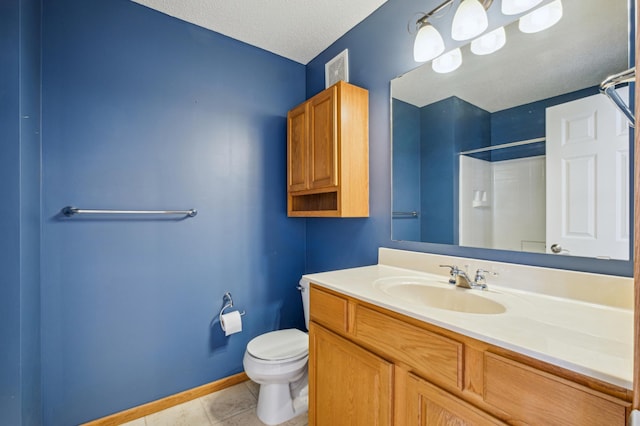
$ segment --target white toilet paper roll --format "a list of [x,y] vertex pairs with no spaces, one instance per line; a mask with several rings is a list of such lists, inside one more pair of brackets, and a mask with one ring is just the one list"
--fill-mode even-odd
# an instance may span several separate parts
[[220,322],[222,330],[225,331],[225,336],[228,336],[232,334],[237,333],[242,331],[242,321],[241,316],[239,311],[231,311],[220,316]]

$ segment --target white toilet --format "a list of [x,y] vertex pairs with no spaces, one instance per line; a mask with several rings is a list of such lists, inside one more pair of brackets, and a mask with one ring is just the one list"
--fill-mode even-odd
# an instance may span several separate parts
[[[276,425],[308,411],[308,378],[307,374],[308,352],[308,334],[297,329],[286,329],[266,333],[258,336],[251,340],[247,345],[243,360],[243,364],[245,372],[249,378],[260,385],[257,409],[257,416],[264,423],[268,425]],[[309,312],[309,283],[301,279],[300,286],[304,310],[305,324],[308,330]]]

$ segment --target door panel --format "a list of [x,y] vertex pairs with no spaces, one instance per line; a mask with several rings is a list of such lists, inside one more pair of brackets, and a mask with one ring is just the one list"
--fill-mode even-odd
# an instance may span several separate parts
[[311,322],[310,327],[310,361],[309,365],[310,395],[310,423],[319,426],[353,425],[358,426],[377,426],[390,425],[392,421],[392,391],[393,365],[383,359]]
[[338,152],[337,145],[338,141],[337,126],[337,90],[335,87],[320,96],[314,97],[309,106],[310,126],[310,187],[313,189],[322,188],[330,186],[337,186],[338,182],[337,170],[338,158]]
[[[623,259],[628,259],[629,255],[629,190],[628,186],[629,166],[629,132],[622,115],[604,95],[595,95],[547,108],[546,115],[547,219],[546,246],[549,254],[554,243],[561,247],[560,253],[578,256]],[[619,90],[623,98],[628,96],[628,89],[624,88]]]
[[507,425],[499,420],[461,400],[445,391],[410,373],[407,382],[407,423],[411,426],[472,426]]
[[308,189],[308,182],[307,143],[308,136],[307,131],[307,122],[306,105],[304,104],[288,112],[288,119],[288,191],[296,191]]

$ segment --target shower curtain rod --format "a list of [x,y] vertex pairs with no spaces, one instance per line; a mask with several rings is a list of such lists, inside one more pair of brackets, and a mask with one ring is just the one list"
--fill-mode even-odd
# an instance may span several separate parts
[[540,138],[537,138],[526,140],[490,146],[482,148],[465,151],[459,153],[460,155],[464,155],[483,152],[499,149],[512,147],[542,142],[546,140],[545,136]]
[[600,84],[600,92],[606,95],[625,116],[631,128],[635,127],[635,115],[616,91],[616,87],[622,84],[635,82],[635,67],[632,68],[617,74],[608,77]]
[[197,209],[183,210],[119,210],[97,209],[82,209],[70,206],[66,206],[61,211],[66,217],[71,217],[77,214],[148,214],[155,215],[153,214],[172,215],[185,215],[191,217],[197,216]]

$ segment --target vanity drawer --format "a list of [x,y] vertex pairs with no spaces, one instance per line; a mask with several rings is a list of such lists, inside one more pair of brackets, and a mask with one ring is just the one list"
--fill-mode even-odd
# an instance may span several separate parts
[[569,425],[583,426],[592,425],[626,425],[628,403],[614,398],[506,358],[487,352],[485,353],[484,402],[499,408],[510,416],[510,423],[522,424]]
[[410,365],[412,370],[424,378],[440,385],[462,389],[463,381],[462,373],[463,353],[463,344],[459,342],[425,330],[371,309],[358,305],[356,309],[354,333],[356,340],[372,348],[383,356],[392,360]]
[[310,319],[313,321],[323,325],[328,328],[341,333],[346,333],[348,329],[348,303],[346,299],[318,288],[312,285],[310,289]]

